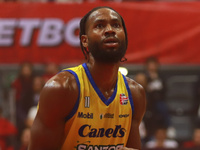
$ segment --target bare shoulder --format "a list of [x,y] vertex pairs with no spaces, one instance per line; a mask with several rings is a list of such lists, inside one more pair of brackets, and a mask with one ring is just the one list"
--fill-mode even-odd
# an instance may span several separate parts
[[72,96],[74,94],[76,95],[78,91],[78,86],[76,82],[76,80],[74,76],[75,75],[73,75],[67,71],[62,71],[64,72],[61,72],[53,77],[48,81],[47,82],[44,87],[42,92],[48,92],[49,95],[53,95],[58,96],[60,97],[60,93],[62,96],[66,95],[66,96],[70,94]]
[[144,115],[146,108],[146,96],[144,88],[142,86],[132,79],[127,77],[128,78],[126,78],[131,92],[133,100],[134,106],[134,118],[140,122],[142,119]]
[[63,71],[59,73],[53,77],[49,80],[47,82],[44,87],[44,89],[48,89],[58,91],[56,90],[62,91],[63,89],[66,93],[67,91],[65,90],[73,90],[77,88],[76,80],[74,76],[74,74],[73,76],[70,72],[66,71]]
[[45,85],[40,95],[39,106],[39,108],[35,119],[31,129],[31,140],[29,148],[30,150],[53,149],[59,149],[63,142],[65,137],[64,133],[65,125],[65,120],[66,118],[72,110],[75,104],[78,97],[78,86],[76,82],[76,78],[73,75],[66,71],[59,73],[50,79]]
[[136,95],[141,96],[146,93],[145,92],[145,91],[143,87],[138,83],[132,79],[128,77],[126,77],[128,84],[132,94]]
[[68,71],[64,71],[59,73],[50,79],[45,85],[41,93],[39,104],[39,112],[44,113],[51,113],[51,112],[55,115],[60,117],[65,116],[70,113],[70,112],[74,106],[78,97],[79,90],[78,87],[75,77],[70,73]]

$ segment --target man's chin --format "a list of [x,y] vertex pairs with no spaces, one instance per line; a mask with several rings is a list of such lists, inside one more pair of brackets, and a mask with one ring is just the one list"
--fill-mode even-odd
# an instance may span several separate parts
[[112,64],[120,62],[121,58],[120,56],[120,58],[110,57],[106,57],[102,58],[96,58],[94,59],[98,62],[104,63],[108,63]]

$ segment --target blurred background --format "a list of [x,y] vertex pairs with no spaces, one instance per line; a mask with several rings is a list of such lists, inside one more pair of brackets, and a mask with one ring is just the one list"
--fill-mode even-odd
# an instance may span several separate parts
[[30,129],[37,111],[37,105],[41,90],[47,80],[60,71],[65,68],[77,65],[85,61],[79,45],[79,21],[91,8],[98,6],[109,6],[119,12],[124,19],[126,24],[128,35],[128,47],[126,55],[127,61],[122,63],[120,71],[135,80],[143,86],[146,91],[147,97],[147,109],[143,120],[140,126],[140,131],[143,150],[154,149],[159,149],[196,150],[200,149],[200,49],[200,3],[196,0],[0,0],[0,150],[26,150],[30,139]]

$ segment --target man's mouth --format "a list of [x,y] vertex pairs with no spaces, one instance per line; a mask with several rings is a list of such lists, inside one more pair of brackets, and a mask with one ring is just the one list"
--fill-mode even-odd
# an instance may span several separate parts
[[105,46],[110,47],[114,47],[118,46],[119,42],[118,43],[118,39],[114,38],[106,38],[103,42]]

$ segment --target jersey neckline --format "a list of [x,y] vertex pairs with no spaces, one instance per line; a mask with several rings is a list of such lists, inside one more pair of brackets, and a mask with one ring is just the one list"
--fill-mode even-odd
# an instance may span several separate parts
[[100,98],[104,104],[108,106],[113,101],[115,97],[117,92],[118,78],[117,79],[116,86],[115,84],[114,92],[113,92],[111,97],[108,99],[105,98],[105,97],[97,86],[93,79],[89,70],[86,63],[85,63],[81,65],[83,66],[83,67],[90,82],[97,94]]

